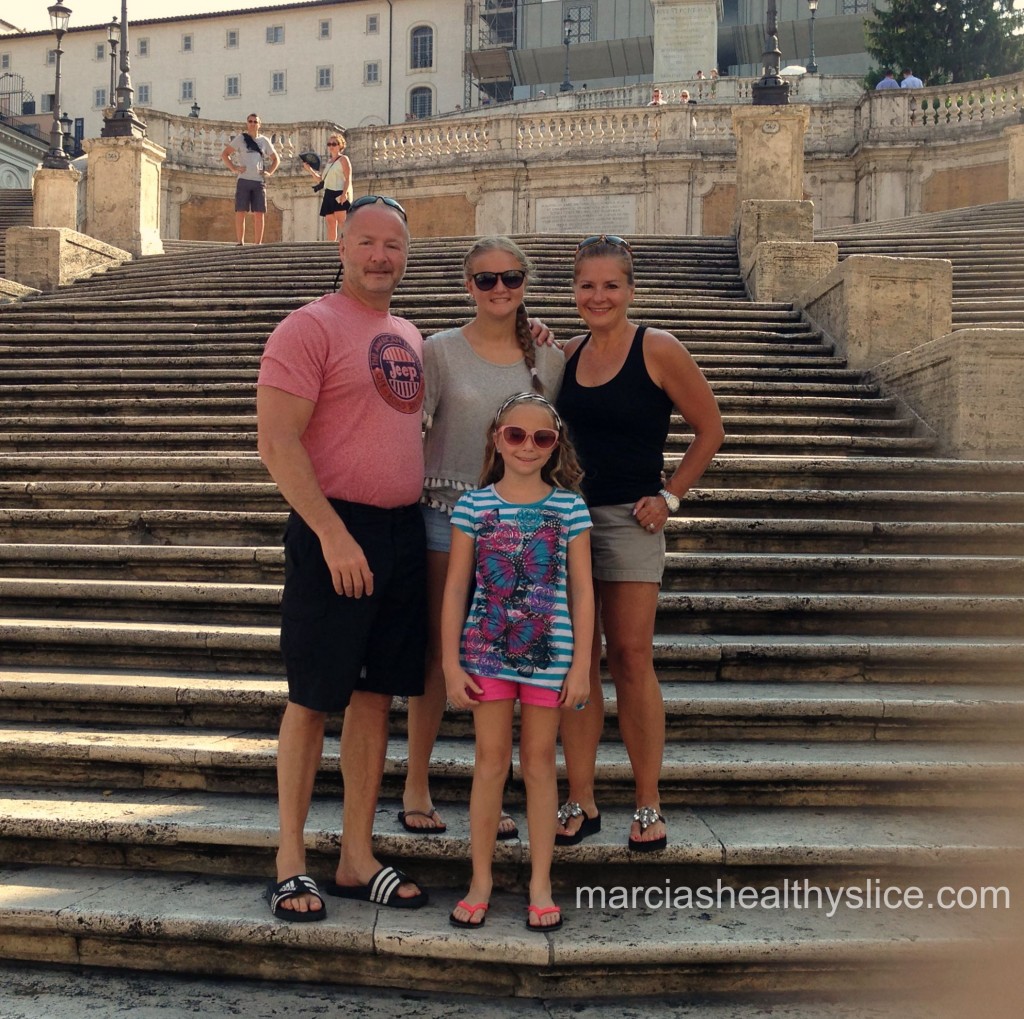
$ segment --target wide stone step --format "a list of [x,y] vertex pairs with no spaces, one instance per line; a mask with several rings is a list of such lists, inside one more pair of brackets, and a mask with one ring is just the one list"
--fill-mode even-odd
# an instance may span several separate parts
[[879,490],[775,489],[710,489],[701,487],[690,490],[681,506],[680,515],[669,520],[669,529],[674,533],[689,526],[697,529],[697,519],[708,517],[758,517],[770,523],[795,518],[808,519],[878,521],[1024,521],[1024,498],[1020,492]]
[[[180,413],[160,412],[146,415],[96,412],[85,415],[63,414],[46,414],[0,415],[0,434],[18,435],[35,432],[59,434],[69,431],[91,433],[113,431],[124,434],[149,432],[186,431],[198,434],[214,432],[233,433],[243,431],[256,432],[257,420],[255,413],[204,413],[198,407],[179,407]],[[912,433],[917,426],[915,419],[891,417],[875,418],[864,415],[783,414],[754,411],[739,413],[723,413],[722,418],[727,435],[788,435],[808,432],[819,435],[858,434],[898,436]],[[681,431],[672,437],[677,443],[693,434]]]
[[762,985],[766,943],[774,946],[770,985],[775,991],[834,993],[848,988],[854,974],[861,987],[935,987],[937,978],[1002,953],[1003,927],[977,911],[875,911],[845,909],[838,915],[826,904],[799,909],[758,909],[748,912],[725,906],[665,909],[641,915],[620,907],[566,910],[566,927],[551,935],[536,935],[523,930],[524,900],[522,895],[496,894],[485,930],[453,933],[447,915],[464,888],[435,888],[431,904],[416,912],[331,900],[327,919],[316,924],[287,924],[270,918],[260,881],[246,878],[15,865],[0,872],[0,939],[19,945],[18,959],[123,969],[253,976],[279,975],[326,985],[344,984],[419,991],[475,993],[489,997],[585,997],[588,1001],[621,994],[624,979],[658,989],[658,995],[738,992]]
[[[669,553],[666,559],[665,590],[731,590],[789,592],[1012,594],[1024,592],[1024,557],[1000,556],[955,557],[951,556],[787,555],[736,553]],[[241,584],[279,583],[283,575],[284,555],[281,546],[178,546],[22,543],[0,545],[0,576],[15,578],[125,580],[197,583],[212,581]]]
[[[122,451],[129,453],[146,453],[158,448],[181,453],[190,452],[212,454],[253,451],[255,447],[255,431],[181,431],[154,430],[133,432],[71,431],[0,433],[0,452],[37,452],[41,450],[76,452],[92,451],[110,453]],[[751,433],[726,435],[722,448],[735,453],[761,452],[778,455],[823,455],[854,454],[905,456],[927,455],[935,446],[931,437],[878,435],[818,434],[797,432],[777,435]],[[679,446],[685,443],[685,437],[678,437],[673,444]]]
[[[758,488],[813,489],[865,488],[870,490],[1011,491],[1024,492],[1024,461],[977,461],[922,458],[861,457],[749,456],[726,453],[717,455],[701,480],[702,488]],[[152,451],[141,455],[77,455],[64,453],[0,454],[0,479],[7,481],[66,481],[90,479],[112,482],[128,479],[135,481],[230,482],[236,485],[270,480],[255,451],[221,456],[188,456]],[[679,458],[670,454],[666,459],[667,470],[673,471]]]
[[[662,679],[820,682],[838,680],[857,682],[1012,683],[1020,679],[1019,662],[1024,649],[1019,637],[995,638],[976,637],[821,634],[758,635],[658,633],[652,647],[656,669]],[[24,619],[0,616],[0,658],[6,665],[65,670],[69,662],[86,669],[166,669],[194,674],[283,676],[278,626],[244,626],[204,623],[135,622],[62,619]]]
[[[658,598],[658,630],[669,633],[725,633],[752,634],[827,633],[923,635],[1008,636],[1024,632],[1024,595],[894,594],[823,593],[759,591],[726,591],[707,593],[691,589],[663,591]],[[214,620],[231,624],[272,626],[280,620],[280,584],[70,579],[0,577],[0,600],[7,615],[41,619],[128,620],[182,623]]]
[[995,521],[969,522],[904,521],[857,519],[854,513],[850,518],[764,518],[694,517],[684,521],[672,518],[665,527],[669,550],[681,551],[748,552],[753,541],[759,550],[773,554],[828,554],[851,553],[880,554],[972,554],[1017,555],[1024,553],[1024,523]]
[[[730,741],[668,742],[662,771],[661,796],[663,806],[730,805],[847,807],[864,806],[1001,807],[1024,792],[1024,749],[1018,742],[812,741]],[[276,736],[265,732],[154,727],[123,730],[78,725],[52,726],[5,723],[0,724],[0,754],[7,783],[48,787],[179,789],[271,795],[276,793]],[[474,770],[472,741],[438,739],[432,757],[432,789],[439,800],[467,800]],[[595,787],[599,802],[629,806],[633,801],[633,775],[624,746],[613,743],[602,745],[598,760]],[[383,795],[399,798],[404,781],[407,751],[404,738],[391,736],[384,766]],[[340,794],[338,738],[327,735],[316,781],[318,792]],[[513,759],[512,782],[522,785],[518,758]],[[558,771],[564,781],[564,764],[559,757]]]
[[[1024,523],[999,521],[954,521],[857,519],[861,514],[854,513],[847,516],[802,518],[706,517],[674,518],[665,527],[669,548],[674,551],[748,552],[752,539],[765,553],[837,553],[910,554],[914,553],[1020,555],[1024,550]],[[201,545],[217,541],[225,545],[277,545],[281,539],[288,513],[271,511],[173,510],[139,508],[117,510],[40,508],[0,509],[0,525],[8,542],[35,543],[83,542],[104,544]]]
[[[736,553],[705,554],[691,552],[667,554],[663,589],[671,591],[691,590],[748,591],[804,593],[841,592],[863,594],[902,593],[995,594],[1024,594],[1024,556],[947,556],[791,555]],[[19,556],[6,571],[18,570],[24,560]],[[0,546],[0,569],[3,569],[4,546]]]
[[[1012,739],[1024,719],[1024,684],[974,684],[742,680],[662,679],[660,687],[666,710],[666,735],[669,740],[943,740]],[[66,725],[187,727],[277,731],[288,691],[284,680],[257,675],[218,676],[175,673],[60,671],[10,666],[0,669],[0,701],[6,721],[39,725]],[[604,685],[605,726],[602,740],[620,740],[618,704],[614,685],[606,678]],[[447,712],[440,731],[444,737],[472,740],[472,719],[466,712]],[[407,732],[406,703],[395,701],[392,728],[397,735]],[[337,732],[338,719],[331,719],[328,731]]]
[[[671,841],[666,851],[642,861],[625,846],[630,817],[628,808],[608,806],[602,810],[602,830],[578,848],[557,848],[553,873],[558,893],[574,904],[577,887],[605,889],[627,884],[672,885],[686,881],[713,887],[719,879],[763,889],[798,876],[835,891],[843,880],[852,883],[873,868],[884,867],[891,884],[919,881],[936,893],[938,882],[958,872],[960,881],[984,868],[990,878],[1024,850],[1024,831],[1019,816],[1007,810],[911,808],[838,808],[827,811],[806,808],[706,807],[673,810],[670,822]],[[155,873],[185,870],[216,876],[260,875],[273,873],[272,849],[278,831],[274,798],[240,794],[206,794],[185,790],[66,790],[0,785],[0,864],[19,864],[28,856],[68,868],[118,865]],[[383,799],[376,814],[375,845],[381,855],[400,862],[424,884],[456,885],[468,871],[468,820],[466,803],[438,802],[449,830],[441,836],[426,838],[405,833],[396,818],[402,802]],[[337,861],[338,802],[314,799],[306,834],[311,874],[330,874]],[[496,885],[500,891],[525,893],[530,841],[525,823],[520,824],[521,837],[499,846],[495,862]]]

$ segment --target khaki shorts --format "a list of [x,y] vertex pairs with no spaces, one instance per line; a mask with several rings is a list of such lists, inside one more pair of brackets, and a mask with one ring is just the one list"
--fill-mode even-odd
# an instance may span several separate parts
[[617,582],[651,582],[660,584],[663,576],[666,545],[663,529],[653,533],[648,532],[637,523],[632,513],[634,503],[589,507],[593,525],[591,536],[592,570],[594,579]]

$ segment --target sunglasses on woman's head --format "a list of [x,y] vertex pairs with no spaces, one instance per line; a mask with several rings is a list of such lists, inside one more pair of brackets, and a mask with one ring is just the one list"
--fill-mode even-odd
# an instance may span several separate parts
[[329,147],[337,147],[341,144],[337,141],[329,141],[326,143],[328,148]]
[[481,291],[490,291],[495,287],[499,278],[507,289],[517,289],[523,285],[527,273],[522,270],[510,270],[501,273],[485,272],[473,273],[470,277]]
[[588,237],[578,243],[576,247],[577,252],[589,246],[603,242],[607,243],[611,245],[624,248],[628,252],[633,252],[629,243],[623,238],[616,235],[610,235],[602,234]]
[[511,446],[521,446],[529,437],[532,441],[534,446],[541,451],[553,448],[558,441],[559,433],[553,429],[539,429],[531,433],[518,426],[504,425],[497,428],[497,434],[501,436],[506,443]]
[[401,204],[396,200],[387,196],[377,195],[365,195],[353,202],[349,210],[350,213],[362,207],[380,202],[393,209],[399,213],[403,219],[407,221],[407,216],[405,211]]

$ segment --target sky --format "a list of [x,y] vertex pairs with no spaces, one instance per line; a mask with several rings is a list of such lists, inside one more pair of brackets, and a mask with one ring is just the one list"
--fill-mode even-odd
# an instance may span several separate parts
[[[128,0],[128,21],[198,13],[215,12],[273,5],[274,0],[176,0]],[[20,28],[31,31],[49,29],[50,23],[47,8],[54,0],[21,0],[17,3],[0,3],[0,8],[7,8],[0,16]],[[71,11],[70,27],[104,24],[109,23],[114,14],[120,18],[121,0],[62,0]]]

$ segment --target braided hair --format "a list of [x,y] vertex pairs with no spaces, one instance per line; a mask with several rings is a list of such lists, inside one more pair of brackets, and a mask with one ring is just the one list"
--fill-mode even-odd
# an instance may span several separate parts
[[[489,236],[481,238],[474,243],[464,257],[464,272],[467,282],[472,274],[472,264],[478,256],[491,251],[498,251],[506,253],[515,259],[523,271],[530,274],[532,267],[528,258],[521,248],[510,239],[503,236]],[[524,303],[520,302],[516,310],[515,327],[515,337],[522,351],[525,364],[530,374],[532,388],[536,393],[544,395],[544,387],[536,367],[536,346],[531,332],[527,311]]]

